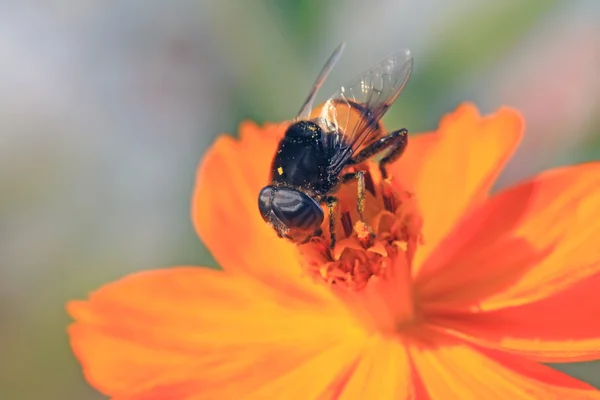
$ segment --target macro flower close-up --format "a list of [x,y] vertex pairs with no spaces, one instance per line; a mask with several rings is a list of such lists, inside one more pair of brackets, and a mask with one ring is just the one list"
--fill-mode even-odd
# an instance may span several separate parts
[[75,321],[68,329],[71,346],[90,385],[115,400],[189,399],[600,399],[598,389],[543,364],[600,360],[600,303],[592,300],[600,290],[600,162],[555,168],[498,191],[491,188],[521,140],[525,122],[516,110],[507,107],[482,117],[475,106],[467,102],[442,118],[436,131],[410,135],[404,155],[388,166],[388,178],[383,178],[374,160],[352,167],[365,173],[364,222],[357,213],[357,183],[343,184],[338,194],[335,247],[330,248],[328,222],[323,222],[323,234],[299,245],[278,237],[258,212],[257,195],[268,182],[273,157],[287,125],[242,123],[238,137],[220,136],[201,160],[191,205],[192,223],[222,270],[196,266],[180,266],[136,273],[99,288],[86,299],[69,302],[68,311]]

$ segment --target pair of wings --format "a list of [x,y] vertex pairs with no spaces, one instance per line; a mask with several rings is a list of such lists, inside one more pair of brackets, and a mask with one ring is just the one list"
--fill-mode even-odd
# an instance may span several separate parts
[[[410,52],[406,49],[390,55],[380,61],[340,88],[336,93],[323,103],[316,112],[312,108],[316,94],[322,85],[343,51],[346,44],[342,43],[334,51],[321,71],[299,113],[296,120],[310,119],[316,116],[334,124],[343,134],[343,141],[350,146],[352,153],[357,152],[361,145],[375,140],[372,136],[377,135],[377,131],[373,129],[391,106],[403,89],[411,73],[413,62]],[[351,118],[351,108],[361,114],[358,118]]]

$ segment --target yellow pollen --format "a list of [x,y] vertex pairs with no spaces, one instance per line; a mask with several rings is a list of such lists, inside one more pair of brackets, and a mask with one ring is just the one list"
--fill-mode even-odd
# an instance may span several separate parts
[[283,169],[282,167],[278,167],[277,170],[278,174],[281,175],[283,174]]
[[365,223],[361,221],[357,221],[355,225],[354,229],[357,234],[359,239],[364,239],[370,236],[371,234],[366,224],[367,223]]

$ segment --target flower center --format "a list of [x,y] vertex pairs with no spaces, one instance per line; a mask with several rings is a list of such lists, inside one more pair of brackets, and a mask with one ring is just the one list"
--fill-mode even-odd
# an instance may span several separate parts
[[304,267],[308,274],[318,281],[329,286],[334,293],[355,311],[360,320],[370,327],[379,331],[394,333],[404,326],[413,322],[415,318],[411,273],[411,264],[421,237],[422,220],[412,194],[405,190],[392,178],[382,179],[375,164],[370,163],[360,168],[365,171],[366,190],[364,216],[362,221],[357,210],[358,189],[356,184],[344,184],[338,194],[338,215],[335,232],[338,239],[333,250],[329,249],[330,233],[326,231],[306,244],[299,246],[304,258]]

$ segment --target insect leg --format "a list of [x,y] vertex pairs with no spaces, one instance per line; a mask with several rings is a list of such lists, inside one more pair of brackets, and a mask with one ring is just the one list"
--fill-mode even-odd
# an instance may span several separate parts
[[390,150],[380,161],[379,166],[383,179],[387,178],[388,175],[385,166],[390,163],[398,159],[402,154],[408,142],[408,131],[403,128],[392,132],[365,148],[350,160],[349,164],[352,165],[358,164],[389,148]]
[[357,210],[358,211],[360,220],[364,222],[364,215],[365,193],[365,182],[364,171],[360,171],[354,172],[343,175],[341,181],[343,183],[349,182],[353,180],[357,180],[358,191]]
[[361,223],[362,221],[374,237],[374,234],[369,226],[366,224],[364,216],[365,198],[366,200],[365,187],[365,171],[360,170],[356,172],[348,173],[342,176],[341,181],[342,183],[346,183],[353,180],[357,180],[358,194],[357,205],[357,209],[359,216]]
[[408,141],[408,132],[404,127],[402,129],[395,131],[388,135],[389,136],[395,135],[396,140],[391,142],[390,145],[391,149],[386,156],[383,157],[380,161],[379,166],[383,179],[387,178],[388,174],[387,175],[386,165],[395,161],[400,158],[404,151],[407,145]]
[[329,216],[329,221],[330,239],[329,248],[332,249],[335,247],[336,241],[336,236],[335,229],[337,213],[337,206],[338,202],[337,198],[331,196],[327,197],[326,202],[328,210]]

